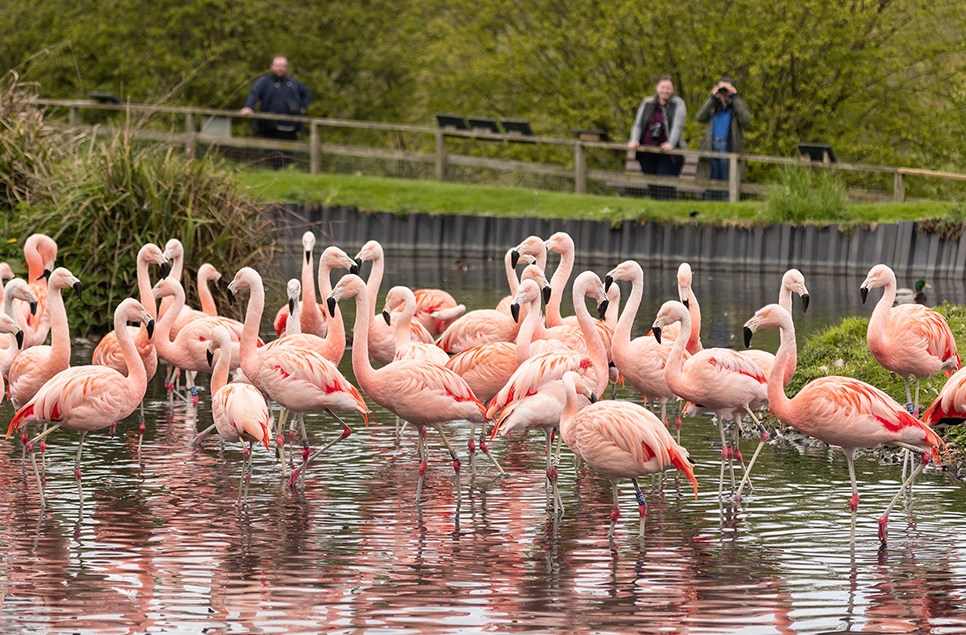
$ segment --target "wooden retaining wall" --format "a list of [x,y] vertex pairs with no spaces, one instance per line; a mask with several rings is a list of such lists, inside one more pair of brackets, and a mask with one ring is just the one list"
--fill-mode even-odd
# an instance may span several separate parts
[[580,261],[607,266],[631,258],[646,266],[675,267],[683,261],[730,271],[782,272],[793,266],[812,273],[862,275],[877,263],[889,264],[900,277],[963,278],[966,267],[966,235],[954,241],[918,231],[916,223],[880,224],[871,229],[840,228],[835,224],[820,226],[769,225],[747,228],[690,224],[589,221],[418,214],[398,215],[382,212],[359,212],[355,208],[287,205],[272,210],[273,221],[283,241],[297,244],[304,230],[313,229],[321,243],[337,244],[351,254],[369,239],[379,240],[388,255],[467,259],[486,258],[502,259],[506,251],[532,233],[545,238],[557,231],[566,231],[573,237]]

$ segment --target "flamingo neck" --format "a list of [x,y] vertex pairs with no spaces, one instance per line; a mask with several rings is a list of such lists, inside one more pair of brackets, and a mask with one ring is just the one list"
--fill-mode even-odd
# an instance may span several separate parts
[[[410,329],[416,307],[414,298],[407,297],[404,305],[401,311],[396,312],[396,319],[394,325],[396,351],[405,346],[409,345],[412,341]],[[379,319],[378,316],[373,319]]]
[[153,295],[152,286],[149,274],[149,263],[145,260],[139,257],[136,264],[136,275],[139,295],[139,299],[142,305],[152,318],[157,319],[157,305]]
[[[674,393],[680,394],[682,387],[683,376],[684,355],[687,344],[686,338],[682,337],[678,337],[673,343],[666,362],[665,369],[665,378],[668,385]],[[687,311],[680,311],[681,332],[689,332],[691,327],[691,318]]]
[[575,383],[571,377],[564,377],[563,382],[565,393],[565,399],[559,423],[559,431],[562,438],[569,439],[571,427],[579,409],[578,400]]
[[689,353],[693,354],[704,349],[700,340],[701,320],[700,306],[692,290],[689,286],[688,297],[688,312],[690,320],[690,328],[684,328],[684,323],[682,320],[682,329],[689,333],[687,341],[687,349]]
[[[575,258],[574,249],[571,244],[561,252],[561,260],[551,280],[551,286],[554,291],[552,296],[546,307],[546,319],[548,328],[562,325],[561,308],[563,294],[572,273]],[[575,300],[575,313],[577,309]]]
[[369,358],[368,341],[369,325],[373,315],[370,307],[368,294],[359,292],[355,295],[356,313],[353,331],[354,335],[352,351],[352,362],[353,372],[363,391],[368,394],[380,393],[377,372],[372,366]]
[[44,268],[44,264],[35,241],[28,240],[24,246],[24,259],[28,268],[28,284],[33,283],[42,275]]
[[518,365],[530,357],[530,350],[531,344],[534,339],[544,339],[545,334],[545,330],[542,325],[540,306],[540,299],[539,295],[528,303],[529,310],[527,312],[525,317],[521,318],[523,321],[517,335],[516,342],[516,356]]
[[[325,317],[319,307],[315,294],[316,287],[314,257],[309,251],[309,257],[303,262],[301,274],[302,304],[299,319],[306,322],[303,331],[310,327],[321,326],[325,324]],[[320,260],[319,274],[322,275],[322,261]],[[323,294],[323,298],[328,296]]]
[[780,290],[778,305],[791,315],[792,311],[792,291],[783,284]]
[[368,291],[368,303],[370,307],[375,307],[377,303],[378,295],[381,283],[384,273],[384,255],[380,252],[372,261],[372,265],[366,286]]
[[128,370],[126,378],[122,380],[130,384],[132,393],[139,395],[138,401],[143,398],[147,385],[147,377],[145,368],[139,354],[134,340],[128,328],[126,319],[116,315],[114,327],[119,348]]
[[[184,257],[183,254],[170,260],[170,268],[168,277],[180,283],[182,278]],[[169,296],[161,299],[160,306],[157,314],[162,316],[169,312],[174,301],[174,298]],[[176,313],[180,313],[180,308]]]
[[217,307],[208,284],[209,280],[202,276],[202,272],[199,268],[197,279],[198,294],[202,312],[210,316],[218,316]]
[[788,421],[791,414],[791,406],[790,401],[785,392],[785,377],[794,375],[797,352],[796,337],[793,322],[789,316],[783,316],[780,331],[780,345],[768,378],[767,391],[769,408],[778,417],[783,420]]
[[[163,312],[162,317],[156,322],[156,331],[154,335],[154,340],[155,346],[159,354],[166,359],[170,359],[175,352],[170,339],[170,332],[184,305],[185,298],[183,288],[178,285],[173,285],[175,291],[173,296],[166,296],[161,300],[170,298],[171,302],[169,308]],[[162,300],[162,307],[164,303]]]
[[512,251],[508,251],[505,256],[504,261],[506,274],[511,296],[515,295],[519,286],[519,281],[515,269],[511,266],[512,256]]
[[614,333],[614,339],[612,344],[612,348],[621,347],[626,347],[630,344],[632,328],[643,297],[643,272],[639,273],[635,272],[635,277],[631,280],[632,286],[631,292],[626,303],[623,311],[620,315]]
[[61,289],[48,285],[48,312],[50,316],[51,334],[51,343],[50,354],[52,362],[58,367],[66,367],[69,363],[71,347],[68,321]]
[[212,370],[210,385],[210,391],[212,396],[227,384],[228,380],[230,361],[231,356],[230,352],[230,348],[225,348],[219,347],[215,354],[216,356],[214,368]]
[[883,287],[883,295],[877,303],[870,318],[867,334],[867,343],[874,353],[887,346],[885,341],[888,336],[888,326],[890,315],[896,296],[896,284],[894,280],[886,283]]
[[597,377],[595,388],[596,394],[602,394],[605,390],[609,381],[609,370],[606,350],[594,319],[587,309],[585,300],[587,287],[581,280],[573,286],[573,300],[576,317],[585,341],[589,357],[595,366]]
[[256,377],[258,368],[257,355],[257,345],[258,335],[265,299],[263,284],[259,276],[252,276],[249,280],[249,287],[250,295],[243,326],[242,334],[239,345],[239,354],[241,366],[244,373],[250,380]]

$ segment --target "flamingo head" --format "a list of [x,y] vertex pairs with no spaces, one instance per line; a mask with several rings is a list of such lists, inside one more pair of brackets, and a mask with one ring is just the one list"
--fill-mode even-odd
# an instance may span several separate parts
[[38,299],[34,292],[24,280],[19,278],[14,278],[7,283],[4,289],[4,296],[13,299],[20,300],[29,304],[31,314],[36,315],[38,304]]
[[671,300],[664,303],[658,313],[652,326],[652,332],[657,342],[661,344],[661,330],[665,327],[671,324],[682,321],[688,317],[687,307],[680,302]]
[[782,281],[782,287],[790,292],[799,294],[801,298],[803,313],[807,312],[809,301],[809,294],[805,284],[804,275],[798,269],[792,268],[787,271],[783,276]]
[[179,282],[170,277],[159,280],[154,286],[152,290],[156,300],[166,297],[176,297],[180,294],[183,298],[184,294],[183,288]]
[[287,301],[290,315],[294,314],[297,310],[298,301],[301,295],[301,284],[300,280],[296,278],[292,278],[287,283]]
[[693,275],[689,263],[682,263],[679,267],[677,275],[679,298],[680,301],[685,307],[689,307],[689,297],[692,292],[692,288]]
[[305,257],[305,263],[308,264],[312,262],[312,256],[316,242],[316,239],[314,233],[310,231],[306,231],[302,237],[302,244]]
[[574,242],[571,236],[565,232],[556,232],[547,239],[545,243],[545,248],[549,251],[560,254],[574,251]]
[[745,346],[749,348],[752,337],[759,329],[766,328],[779,328],[786,329],[793,328],[792,321],[790,314],[778,304],[770,304],[756,311],[753,317],[746,322],[743,328]]
[[184,258],[184,247],[182,243],[179,239],[173,238],[166,242],[164,251],[164,255],[171,263],[179,262]]
[[896,285],[896,277],[894,272],[891,268],[884,264],[880,264],[873,267],[869,272],[865,280],[860,287],[860,292],[863,303],[867,300],[869,290],[878,287],[885,287],[895,289]]
[[546,248],[543,240],[539,236],[531,235],[523,241],[511,251],[511,266],[516,267],[521,257],[527,255],[535,258],[546,254]]
[[222,325],[217,325],[211,332],[211,337],[206,348],[206,359],[210,368],[213,364],[215,351],[222,350],[228,350],[231,344],[231,337],[226,327]]
[[4,262],[0,262],[0,282],[1,284],[4,280],[8,280],[14,278],[14,274],[11,267],[8,263]]
[[222,275],[211,263],[204,263],[199,267],[198,274],[199,278],[204,281],[212,281],[218,284],[222,277]]
[[[351,258],[341,249],[335,246],[329,246],[323,252],[320,258],[320,271],[323,267],[330,271],[337,269],[343,269],[351,271],[353,267],[357,266],[361,267],[361,262],[357,262]],[[327,275],[327,272],[322,272],[319,276]]]
[[242,290],[250,290],[257,289],[263,292],[261,276],[253,269],[249,267],[243,267],[237,271],[233,279],[229,284],[227,290],[227,298],[230,305],[234,303],[234,298],[237,293]]
[[643,280],[643,271],[640,265],[636,261],[630,260],[626,260],[615,267],[606,275],[605,282],[605,290],[609,291],[613,282],[621,280],[630,281],[637,279]]
[[371,239],[370,241],[366,242],[357,254],[355,258],[355,263],[361,268],[363,262],[368,261],[373,261],[382,260],[384,256],[384,252],[380,242]]
[[5,313],[0,313],[0,333],[7,333],[15,336],[18,350],[22,349],[23,341],[23,332],[16,323],[16,320]]
[[359,302],[364,303],[368,302],[366,285],[359,276],[350,273],[342,277],[333,289],[327,300],[327,305],[330,315],[334,315],[338,301],[348,297],[356,297]]
[[79,299],[81,297],[82,285],[81,281],[74,276],[70,271],[63,267],[58,267],[48,276],[49,286],[53,289],[58,290],[68,288],[72,288]]
[[153,243],[146,243],[140,249],[137,256],[137,262],[140,264],[158,264],[161,268],[160,278],[165,278],[170,271],[170,265],[167,258],[158,246]]

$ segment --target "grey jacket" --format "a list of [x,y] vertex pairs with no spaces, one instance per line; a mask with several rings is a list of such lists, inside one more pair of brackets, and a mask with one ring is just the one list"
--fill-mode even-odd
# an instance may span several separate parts
[[[731,119],[729,135],[731,151],[739,154],[744,152],[743,128],[750,124],[751,118],[747,105],[739,95],[735,94],[732,98],[733,111]],[[697,121],[707,124],[700,146],[700,150],[712,150],[713,120],[716,105],[720,103],[716,97],[709,96],[696,115]],[[709,179],[711,172],[710,159],[700,158],[698,164],[695,178],[702,179]],[[740,161],[740,178],[744,179],[745,171],[745,163]]]
[[[686,148],[687,144],[683,136],[683,129],[686,116],[686,106],[684,100],[673,94],[667,105],[667,115],[664,122],[665,133],[669,143],[675,148]],[[644,123],[649,119],[657,104],[657,98],[652,95],[643,100],[636,114],[629,141],[640,141]]]

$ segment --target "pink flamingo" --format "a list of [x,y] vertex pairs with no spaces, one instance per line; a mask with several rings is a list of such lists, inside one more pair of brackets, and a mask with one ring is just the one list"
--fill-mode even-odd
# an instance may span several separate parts
[[413,317],[432,335],[437,336],[443,333],[450,324],[461,316],[466,310],[465,305],[457,303],[451,294],[441,289],[435,288],[423,288],[413,290],[416,303],[416,311]]
[[[863,304],[867,299],[869,290],[878,287],[884,287],[884,292],[872,313],[867,332],[867,342],[873,357],[885,368],[901,376],[906,390],[907,404],[911,404],[913,414],[918,412],[920,380],[944,371],[948,379],[961,366],[954,337],[944,317],[928,307],[917,304],[905,304],[893,307],[896,294],[896,278],[893,270],[883,263],[872,268],[860,288]],[[915,377],[916,387],[915,402],[913,402],[908,380],[910,376]]]
[[[364,261],[371,261],[372,265],[367,285],[369,305],[374,311],[377,304],[379,290],[384,273],[385,263],[384,252],[381,244],[373,239],[364,244],[356,256],[356,265],[350,271],[358,274]],[[374,319],[369,321],[370,325],[367,345],[373,360],[380,365],[384,365],[392,361],[395,355],[395,349],[394,330],[383,320]],[[433,337],[419,321],[412,321],[411,326],[411,341],[433,343]]]
[[[805,283],[803,274],[798,270],[793,268],[788,270],[783,276],[779,294],[779,300],[778,304],[790,314],[792,313],[792,293],[800,294],[802,305],[802,312],[806,313],[809,303],[809,295]],[[775,359],[774,355],[765,351],[749,349],[740,352],[759,366],[765,376],[769,375]],[[792,380],[797,362],[797,353],[793,353],[791,363],[786,366],[782,385],[787,386]]]
[[966,368],[961,368],[949,378],[931,405],[927,408],[922,417],[922,421],[928,425],[933,426],[944,421],[959,422],[966,419]]
[[47,285],[37,284],[40,280],[53,270],[57,254],[57,246],[55,240],[44,234],[33,234],[27,238],[24,244],[24,258],[28,268],[27,282],[37,298],[37,309],[32,314],[24,304],[22,310],[27,326],[25,330],[25,348],[43,344],[51,327],[49,313],[47,309]]
[[2,303],[4,295],[4,288],[7,280],[12,280],[15,276],[11,267],[8,262],[0,262],[0,303]]
[[[0,313],[0,334],[7,334],[11,335],[9,348],[18,350],[22,347],[23,341],[23,332],[14,318],[4,313]],[[0,373],[0,401],[2,401],[4,394],[3,375]]]
[[149,335],[153,329],[153,319],[136,300],[129,298],[121,302],[114,313],[114,328],[118,335],[129,372],[126,377],[111,368],[91,365],[71,367],[56,374],[42,386],[32,398],[20,408],[11,421],[6,437],[27,425],[37,423],[52,424],[45,432],[28,442],[27,447],[31,454],[40,493],[41,509],[45,506],[43,488],[32,449],[34,442],[59,427],[77,430],[80,436],[74,471],[77,482],[81,510],[83,506],[83,493],[81,487],[81,454],[86,433],[106,427],[113,429],[117,422],[131,414],[143,398],[147,384],[145,372],[132,337],[126,327],[127,321],[140,321],[147,325]]
[[[419,478],[417,489],[417,505],[420,499],[426,464],[423,429],[429,427],[436,429],[451,455],[456,476],[457,511],[461,505],[460,459],[443,432],[442,425],[455,420],[468,420],[474,425],[483,421],[484,407],[476,398],[464,380],[454,372],[436,364],[414,360],[394,361],[376,370],[371,365],[365,339],[357,336],[352,351],[353,371],[364,392],[375,402],[418,428]],[[334,304],[343,298],[354,297],[356,306],[354,333],[367,333],[373,314],[365,284],[358,276],[349,274],[338,282],[328,300],[330,310],[334,310]],[[502,470],[483,444],[480,449]]]
[[560,435],[575,454],[612,483],[613,505],[608,539],[613,542],[614,527],[620,515],[618,488],[619,481],[624,478],[632,479],[640,515],[639,537],[643,541],[647,503],[637,481],[640,476],[660,473],[672,469],[682,472],[692,484],[696,499],[698,494],[698,486],[687,450],[676,443],[667,430],[666,426],[644,407],[630,402],[609,400],[597,402],[591,394],[591,405],[578,410],[577,385],[584,383],[578,373],[568,372],[563,377],[566,400],[560,420]]
[[[316,240],[314,232],[308,231],[303,234],[302,241],[304,257],[302,261],[300,284],[302,291],[302,303],[308,302],[300,310],[300,332],[325,337],[328,319],[321,304],[316,301],[315,292],[316,287],[314,263],[314,251]],[[326,249],[320,258],[318,273],[318,284],[324,298],[331,289],[330,274],[333,268],[349,269],[354,263],[341,249],[332,246]],[[281,336],[286,330],[287,321],[290,315],[289,305],[285,304],[277,312],[273,323],[277,334]]]
[[691,327],[688,337],[686,349],[688,353],[693,354],[704,348],[700,340],[701,318],[700,307],[692,288],[693,276],[691,266],[687,263],[683,263],[679,266],[677,277],[680,303],[687,307],[691,322]]
[[58,267],[48,277],[48,310],[50,317],[52,334],[50,346],[38,345],[20,352],[13,360],[8,371],[9,397],[15,408],[19,408],[30,400],[46,381],[58,373],[69,367],[71,346],[68,320],[61,291],[72,287],[76,295],[80,298],[82,286],[80,280],[63,267]]
[[[169,268],[168,261],[158,246],[152,243],[146,243],[139,251],[136,262],[136,272],[140,302],[152,317],[156,319],[157,306],[154,298],[148,269],[150,264],[160,265],[162,278],[167,275]],[[123,375],[128,373],[121,348],[116,335],[112,330],[103,337],[93,351],[91,364],[111,367]],[[148,383],[155,376],[158,364],[157,352],[153,342],[148,335],[146,327],[142,325],[137,327],[128,326],[145,369]],[[144,407],[142,403],[139,409],[139,449],[145,431],[144,418]]]
[[435,345],[421,342],[412,342],[410,336],[410,325],[416,311],[416,298],[414,292],[405,286],[395,286],[388,292],[382,316],[390,326],[394,326],[396,351],[394,361],[409,359],[420,360],[445,366],[450,359],[448,355]]
[[201,307],[201,312],[209,316],[218,316],[218,310],[208,282],[213,282],[218,283],[222,277],[222,275],[215,266],[209,263],[202,263],[197,272],[197,284],[199,300]]
[[882,391],[868,384],[852,378],[835,376],[821,377],[810,382],[791,400],[785,394],[781,376],[790,361],[792,349],[796,348],[794,325],[789,313],[774,303],[761,309],[745,324],[745,339],[747,344],[755,332],[762,328],[781,328],[781,341],[768,386],[768,401],[772,412],[787,424],[808,435],[842,449],[848,464],[852,488],[851,508],[853,539],[859,498],[854,467],[854,455],[857,448],[891,444],[924,452],[920,464],[903,483],[879,520],[879,539],[886,544],[889,513],[903,491],[928,462],[930,454],[939,462],[938,448],[945,446],[939,436],[926,425],[912,416],[897,402]]
[[532,256],[519,254],[515,249],[511,249],[506,252],[504,259],[504,265],[508,283],[510,294],[501,298],[495,309],[509,316],[510,306],[513,302],[513,298],[517,291],[520,281],[516,274],[514,260],[518,261],[522,261],[527,265],[534,264],[537,260]]
[[[15,321],[21,330],[26,329],[26,321],[18,308],[14,308],[14,299],[26,303],[31,310],[36,311],[37,307],[37,299],[30,287],[25,281],[19,278],[13,278],[4,286],[3,313]],[[14,346],[12,341],[7,343],[0,337],[0,376],[6,377],[13,360],[20,351],[23,343]]]
[[450,325],[438,340],[437,345],[446,352],[452,354],[457,354],[473,346],[489,342],[511,342],[515,340],[520,325],[509,316],[494,309],[478,309],[465,314]]
[[212,415],[215,427],[221,437],[230,443],[241,442],[243,447],[242,475],[239,488],[239,502],[244,505],[251,476],[251,453],[255,443],[261,443],[270,451],[270,430],[274,423],[262,393],[250,383],[228,383],[229,365],[231,342],[231,337],[224,325],[214,327],[207,349],[209,362],[216,356],[210,382]]
[[575,247],[574,242],[570,235],[565,232],[557,232],[545,241],[545,246],[548,252],[559,253],[561,257],[560,261],[550,281],[551,287],[557,291],[547,303],[546,312],[546,325],[551,328],[568,324],[576,326],[576,316],[565,319],[561,317],[561,310],[562,298],[572,273],[575,259]]
[[681,335],[674,342],[665,367],[665,377],[668,385],[677,396],[694,403],[715,414],[718,422],[722,445],[722,459],[719,477],[719,498],[723,492],[725,461],[728,461],[733,494],[735,490],[733,463],[735,452],[726,437],[724,420],[730,420],[738,424],[746,412],[761,432],[760,445],[767,441],[767,432],[752,411],[767,401],[766,378],[753,362],[736,351],[723,348],[704,349],[693,354],[685,361],[687,341],[684,334],[692,332],[691,319],[687,308],[680,302],[668,301],[661,308],[652,327],[655,339],[660,343],[662,327],[670,323],[681,322]]
[[[351,434],[353,430],[332,411],[358,411],[368,425],[368,408],[358,390],[350,384],[331,361],[314,351],[295,346],[257,346],[257,334],[265,302],[263,283],[260,274],[247,266],[238,271],[228,287],[229,302],[233,302],[236,294],[244,289],[250,292],[240,347],[241,367],[246,377],[255,387],[264,392],[283,407],[297,415],[302,422],[305,413],[324,410],[342,426],[342,434],[309,457],[307,438],[303,439],[303,460],[301,472],[304,478],[304,469],[311,460]],[[294,470],[290,481],[293,485],[299,473]],[[329,314],[336,315],[333,309]]]

